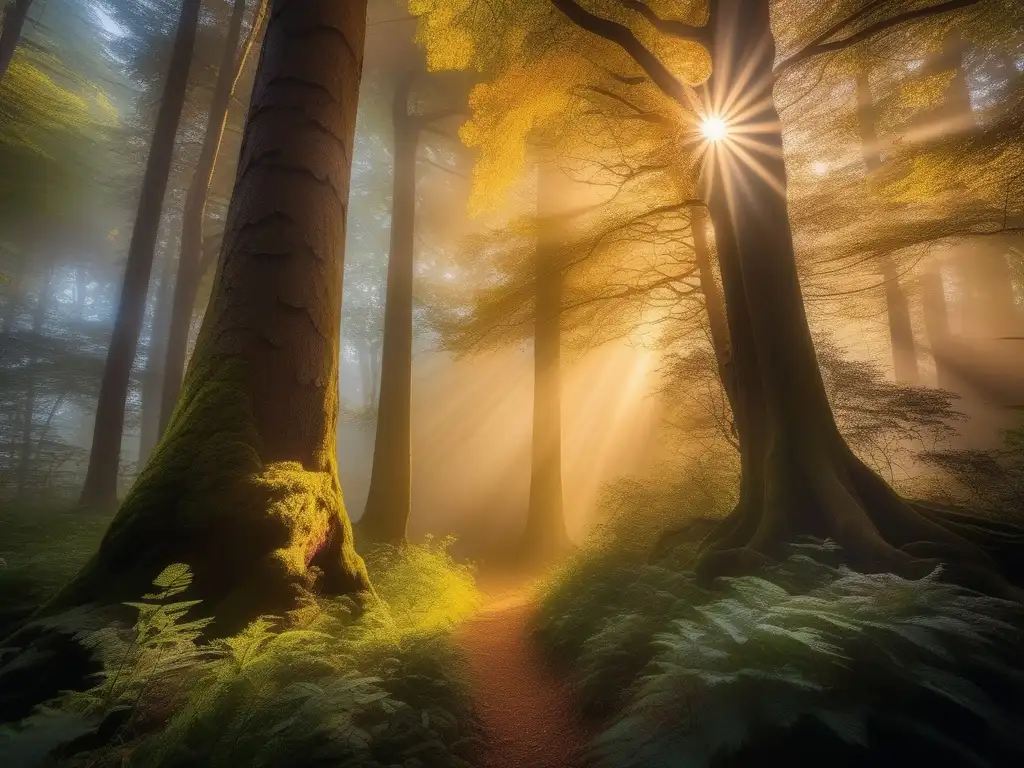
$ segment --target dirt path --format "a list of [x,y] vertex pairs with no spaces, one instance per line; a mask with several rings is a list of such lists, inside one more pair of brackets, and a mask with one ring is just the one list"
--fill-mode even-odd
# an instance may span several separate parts
[[462,625],[456,638],[467,661],[469,674],[475,693],[475,704],[485,730],[486,747],[477,768],[572,768],[577,765],[577,755],[589,738],[573,707],[567,686],[552,675],[543,663],[529,637],[529,619],[532,608],[527,590],[493,596],[478,616]]

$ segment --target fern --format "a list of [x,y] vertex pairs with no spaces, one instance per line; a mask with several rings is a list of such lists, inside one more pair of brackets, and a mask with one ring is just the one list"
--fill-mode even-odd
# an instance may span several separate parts
[[397,765],[466,768],[479,739],[449,629],[479,602],[470,570],[451,561],[447,541],[401,552],[376,551],[370,559],[379,598],[358,613],[350,600],[317,601],[310,599],[286,617],[262,616],[236,635],[204,643],[202,636],[209,620],[190,618],[198,603],[179,599],[191,584],[191,573],[185,565],[171,565],[154,580],[153,590],[129,605],[138,615],[132,628],[110,623],[95,628],[84,613],[46,620],[75,631],[76,637],[93,651],[103,667],[89,691],[68,694],[18,727],[0,730],[0,749],[27,756],[18,766],[130,764],[135,768],[270,766],[343,766],[373,768]]
[[939,572],[913,582],[888,574],[858,574],[840,565],[842,553],[831,543],[806,541],[794,546],[788,560],[760,575],[721,580],[721,591],[707,593],[680,564],[646,565],[624,561],[609,567],[619,555],[605,552],[573,565],[545,594],[536,634],[555,659],[571,664],[575,685],[588,712],[605,717],[605,727],[590,747],[590,761],[609,768],[740,765],[772,756],[793,760],[795,744],[820,747],[822,760],[842,760],[858,750],[870,750],[871,760],[888,766],[902,763],[910,746],[939,757],[955,754],[960,765],[997,765],[999,760],[1024,757],[1024,740],[1012,723],[1024,705],[1024,678],[1017,658],[1024,612],[1018,604],[990,598],[941,581]]

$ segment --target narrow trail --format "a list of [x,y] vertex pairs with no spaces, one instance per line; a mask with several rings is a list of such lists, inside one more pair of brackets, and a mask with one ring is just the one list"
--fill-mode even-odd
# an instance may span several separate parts
[[555,677],[541,659],[529,636],[530,617],[533,607],[527,589],[492,595],[481,612],[458,629],[457,642],[466,660],[477,712],[483,725],[486,746],[476,768],[573,768],[578,765],[578,756],[589,737],[573,705],[567,684]]

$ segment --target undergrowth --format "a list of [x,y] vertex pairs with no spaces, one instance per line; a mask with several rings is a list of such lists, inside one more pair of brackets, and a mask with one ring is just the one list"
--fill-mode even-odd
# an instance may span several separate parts
[[916,764],[971,766],[1021,765],[1024,758],[1024,739],[1017,724],[1024,708],[1024,679],[1019,650],[1024,630],[1024,610],[1017,604],[990,598],[941,581],[939,571],[919,581],[855,573],[841,565],[841,553],[827,541],[796,544],[789,559],[759,575],[720,580],[713,592],[699,586],[681,554],[651,565],[623,550],[591,550],[567,566],[544,591],[535,632],[552,661],[569,670],[584,712],[602,724],[588,750],[589,763],[606,768],[737,766],[776,761],[792,765],[881,766]]
[[341,766],[348,768],[468,768],[478,737],[449,629],[477,607],[479,600],[470,570],[451,561],[447,541],[421,546],[370,552],[367,558],[377,595],[359,610],[351,600],[310,600],[286,617],[263,616],[236,636],[204,644],[200,639],[208,619],[189,619],[194,602],[180,600],[192,577],[186,565],[169,566],[154,582],[154,591],[129,605],[138,612],[134,626],[85,627],[87,614],[65,615],[63,622],[83,624],[76,636],[100,658],[103,669],[86,692],[69,693],[39,709],[24,723],[0,728],[0,754],[5,768],[131,766],[135,768]]

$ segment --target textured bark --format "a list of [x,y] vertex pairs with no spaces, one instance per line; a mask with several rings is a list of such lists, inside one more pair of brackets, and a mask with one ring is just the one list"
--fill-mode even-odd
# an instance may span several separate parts
[[[35,377],[30,375],[27,386],[25,406],[22,421],[22,434],[17,475],[17,497],[23,497],[28,489],[28,480],[31,468],[33,440],[32,435],[35,421],[36,401]],[[44,278],[41,282],[32,318],[32,334],[34,340],[38,339],[43,330],[43,326],[51,299],[52,269],[48,269]],[[39,362],[37,357],[33,362]]]
[[897,269],[889,257],[881,257],[880,270],[885,283],[885,297],[893,363],[895,381],[912,384],[918,384],[920,380],[914,336],[908,301],[903,289]]
[[416,194],[416,159],[419,136],[419,123],[409,112],[409,80],[403,80],[396,88],[393,104],[393,116],[395,151],[390,251],[388,266],[384,335],[380,380],[380,394],[371,479],[364,513],[359,522],[359,533],[370,540],[396,545],[404,545],[411,508],[411,380],[412,376],[414,249]]
[[246,4],[246,0],[235,0],[224,44],[224,50],[211,103],[202,147],[186,197],[183,213],[177,276],[175,283],[164,365],[158,430],[161,435],[170,420],[179,395],[186,362],[189,332],[203,270],[204,221],[208,196],[222,141],[233,87],[245,64],[245,58],[237,54]]
[[217,618],[216,631],[232,631],[259,614],[289,610],[307,589],[329,594],[356,593],[368,588],[367,572],[353,549],[351,527],[343,505],[336,464],[339,340],[346,215],[367,3],[275,0],[263,47],[212,297],[174,415],[160,444],[112,522],[96,555],[46,610],[89,602],[112,604],[140,595],[159,570],[176,561],[190,564],[195,576],[190,594]]
[[768,559],[783,555],[786,544],[802,534],[832,539],[842,546],[850,565],[868,571],[886,570],[909,575],[925,573],[937,563],[931,556],[956,558],[963,580],[998,591],[1006,585],[993,574],[994,561],[961,536],[915,510],[852,454],[837,428],[822,381],[804,309],[786,203],[786,174],[779,120],[772,97],[774,46],[767,2],[752,4],[738,0],[717,0],[712,9],[714,75],[709,88],[715,104],[723,104],[739,85],[733,78],[742,77],[745,109],[731,120],[731,130],[744,135],[744,147],[756,142],[764,149],[754,152],[758,168],[731,153],[728,141],[712,151],[705,169],[708,205],[716,228],[741,403],[742,483],[739,507],[708,539],[698,570],[705,577],[747,571]]
[[561,456],[561,348],[560,319],[562,306],[563,274],[559,256],[559,235],[550,213],[565,202],[559,198],[561,171],[542,161],[538,173],[537,203],[539,224],[538,240],[534,261],[535,308],[534,313],[534,390],[530,496],[522,547],[525,556],[537,559],[544,559],[562,554],[568,546],[563,507]]
[[183,0],[173,52],[148,158],[112,335],[100,388],[88,470],[80,502],[88,506],[113,506],[117,501],[118,477],[125,408],[131,371],[142,327],[162,208],[172,162],[176,134],[184,102],[190,63],[194,47],[201,3],[197,0]]
[[729,328],[722,296],[715,280],[710,247],[708,243],[706,228],[708,220],[706,209],[701,206],[693,206],[691,210],[691,225],[698,276],[709,324],[709,332],[718,367],[719,376],[734,416],[737,410],[736,382],[732,364],[732,347],[729,337]]
[[14,53],[21,38],[24,26],[34,0],[13,0],[7,6],[2,15],[2,27],[0,27],[0,80],[2,80],[13,58]]

